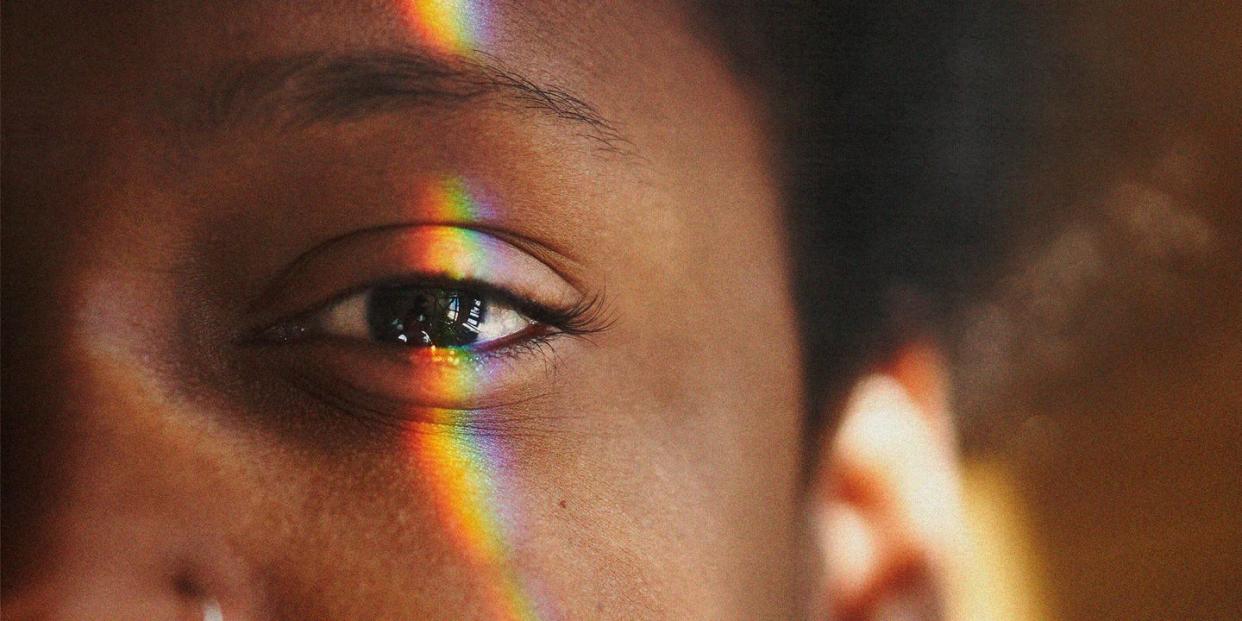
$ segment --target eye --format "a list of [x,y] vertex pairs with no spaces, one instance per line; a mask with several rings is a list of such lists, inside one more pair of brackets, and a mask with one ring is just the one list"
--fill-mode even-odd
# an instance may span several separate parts
[[443,409],[478,409],[542,391],[563,355],[575,355],[583,350],[575,344],[609,328],[613,320],[602,295],[570,282],[564,273],[575,273],[577,266],[551,249],[524,238],[508,238],[498,233],[437,224],[369,228],[334,239],[298,256],[252,307],[253,321],[237,342],[271,362],[291,383],[337,407],[353,408],[368,415],[383,411],[396,416],[411,415],[406,406],[422,406]]
[[390,284],[374,286],[339,300],[308,317],[302,324],[304,331],[320,335],[345,337],[417,348],[422,347],[488,349],[510,340],[539,325],[500,296],[463,287],[411,284]]

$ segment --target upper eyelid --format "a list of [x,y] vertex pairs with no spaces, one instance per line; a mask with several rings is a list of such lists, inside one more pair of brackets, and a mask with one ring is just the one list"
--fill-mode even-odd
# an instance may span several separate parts
[[273,278],[271,283],[247,306],[253,311],[260,308],[270,301],[299,269],[336,245],[363,238],[391,234],[398,234],[403,230],[427,228],[441,228],[458,229],[488,235],[525,251],[563,279],[584,296],[588,295],[585,279],[582,275],[583,266],[562,250],[546,242],[505,229],[472,223],[433,223],[429,222],[403,223],[384,224],[352,231],[320,241],[296,257]]
[[[550,253],[557,252],[525,238],[505,236],[471,227],[419,224],[373,227],[333,238],[308,250],[286,268],[250,307],[260,325],[299,316],[374,286],[399,282],[438,283],[460,287],[469,284],[524,306],[568,307],[590,297],[579,285],[562,275],[566,267],[557,269],[548,264],[550,256],[539,257],[526,248],[538,247]],[[543,282],[543,288],[556,291],[531,291],[534,281]],[[400,245],[410,245],[414,251],[394,250]],[[369,262],[358,256],[382,258]],[[332,261],[333,251],[344,255]],[[494,265],[491,269],[479,267],[480,263]]]
[[581,263],[573,259],[564,251],[546,242],[508,230],[482,225],[470,225],[461,228],[474,230],[497,237],[525,251],[543,263],[586,297],[591,289],[582,275],[585,269]]

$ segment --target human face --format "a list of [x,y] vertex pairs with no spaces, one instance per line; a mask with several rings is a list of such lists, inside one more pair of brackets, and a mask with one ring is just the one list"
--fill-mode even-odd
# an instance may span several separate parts
[[800,605],[795,578],[800,527],[800,366],[776,196],[758,109],[682,14],[657,3],[510,3],[497,0],[325,2],[227,2],[98,9],[6,6],[4,220],[5,608],[68,618],[361,618],[543,619],[622,618],[786,618]]

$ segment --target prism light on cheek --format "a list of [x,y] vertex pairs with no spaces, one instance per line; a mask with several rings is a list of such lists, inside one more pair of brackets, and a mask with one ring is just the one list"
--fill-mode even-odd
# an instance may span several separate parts
[[[502,436],[485,431],[471,430],[469,422],[449,421],[436,430],[419,425],[409,433],[408,442],[414,466],[424,475],[442,529],[461,556],[484,582],[483,604],[491,619],[521,621],[545,620],[555,618],[547,603],[536,597],[537,590],[516,568],[508,542],[517,527],[516,510],[511,487],[503,474],[512,469]],[[449,416],[470,417],[471,411],[453,411]]]
[[438,53],[468,55],[486,41],[487,8],[488,0],[401,0],[402,7],[411,29],[423,45]]

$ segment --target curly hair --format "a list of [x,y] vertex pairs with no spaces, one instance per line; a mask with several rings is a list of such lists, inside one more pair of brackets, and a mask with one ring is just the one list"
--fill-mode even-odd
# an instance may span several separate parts
[[964,1],[932,3],[758,2],[734,0],[693,3],[692,17],[764,106],[776,131],[785,214],[794,264],[793,282],[804,345],[804,381],[809,430],[818,430],[858,373],[882,359],[897,344],[916,335],[937,337],[956,308],[993,275],[1002,255],[1005,223],[1014,220],[1006,211],[1019,208],[1010,191],[1023,163],[1035,92],[1036,28],[1020,6]]

